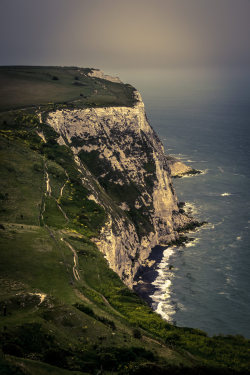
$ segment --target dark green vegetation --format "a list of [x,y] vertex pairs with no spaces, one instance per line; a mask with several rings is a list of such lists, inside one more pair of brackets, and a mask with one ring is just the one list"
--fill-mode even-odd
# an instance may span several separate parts
[[30,66],[14,67],[0,67],[0,110],[8,110],[16,108],[31,107],[38,105],[52,109],[60,107],[80,108],[98,106],[117,106],[121,105],[130,106],[134,103],[133,93],[134,89],[132,86],[108,81],[97,78],[92,78],[87,75],[92,69],[69,67],[28,67]]
[[[105,159],[100,159],[98,151],[95,150],[90,152],[80,151],[79,156],[82,161],[86,164],[88,168],[98,180],[101,185],[116,204],[118,205],[124,201],[124,197],[126,197],[126,203],[130,209],[127,214],[134,224],[138,233],[139,237],[144,236],[153,231],[153,226],[148,216],[147,210],[144,205],[139,209],[135,209],[135,203],[142,193],[142,188],[138,185],[131,181],[128,183],[121,172],[113,170],[110,163]],[[146,166],[151,171],[155,172],[155,166],[148,163]],[[119,179],[124,182],[123,186],[111,181],[115,181]],[[153,172],[149,179],[152,183],[153,179]]]
[[[57,135],[49,126],[40,123],[32,110],[28,111],[2,113],[0,117],[1,132],[0,141],[1,168],[0,211],[0,370],[1,374],[30,374],[34,375],[65,374],[203,374],[216,373],[220,374],[247,373],[250,359],[250,342],[241,336],[218,336],[211,338],[201,331],[190,328],[180,328],[169,324],[152,311],[135,293],[127,288],[109,267],[105,259],[91,239],[97,236],[107,217],[103,208],[89,198],[88,184],[82,185],[81,177],[69,148],[56,143]],[[38,134],[42,130],[46,138],[45,143]],[[61,78],[57,73],[59,80],[50,80],[57,83]]]

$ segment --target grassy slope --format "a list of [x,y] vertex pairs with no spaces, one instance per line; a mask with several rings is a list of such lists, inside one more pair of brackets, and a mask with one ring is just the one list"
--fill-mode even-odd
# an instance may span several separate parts
[[[203,331],[174,327],[165,322],[131,291],[126,288],[115,273],[108,268],[107,262],[90,240],[91,236],[96,236],[106,218],[104,210],[93,202],[88,200],[88,190],[81,185],[78,172],[69,149],[56,144],[56,134],[45,125],[40,125],[33,114],[20,115],[16,121],[8,114],[8,119],[4,114],[1,123],[0,154],[1,158],[0,221],[1,225],[0,234],[1,261],[0,266],[0,340],[4,357],[0,358],[2,372],[27,374],[67,374],[69,370],[85,373],[94,373],[102,368],[106,374],[112,371],[127,374],[147,371],[157,374],[165,373],[165,369],[171,369],[172,373],[178,373],[184,367],[192,372],[210,373],[212,365],[218,370],[225,367],[245,371],[249,362],[249,341],[240,336],[209,338]],[[73,274],[74,256],[72,249],[78,254],[76,269],[80,277],[77,281]],[[47,140],[46,145],[35,132],[42,128]],[[50,178],[51,196],[46,187],[46,172]],[[38,293],[46,294],[46,299],[40,299]],[[59,191],[64,186],[62,196]],[[4,305],[7,309],[4,317]]]
[[115,83],[96,78],[91,78],[87,75],[89,69],[78,68],[44,67],[0,67],[0,111],[16,108],[30,107],[36,105],[49,106],[53,106],[58,103],[79,108],[91,106],[97,106],[122,105],[131,106],[133,103],[132,91],[134,90],[132,86]]

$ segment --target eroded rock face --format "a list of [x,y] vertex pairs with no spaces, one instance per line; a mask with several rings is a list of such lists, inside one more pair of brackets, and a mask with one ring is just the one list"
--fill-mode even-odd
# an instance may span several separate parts
[[[127,285],[131,287],[133,283],[133,278],[139,266],[146,261],[152,248],[157,244],[165,244],[179,237],[177,230],[192,220],[179,212],[176,195],[173,188],[170,175],[170,165],[164,151],[163,146],[156,134],[147,121],[143,103],[139,92],[134,92],[138,103],[133,107],[114,107],[67,110],[59,110],[50,113],[46,122],[60,134],[59,143],[69,145],[75,154],[76,160],[82,170],[88,170],[89,177],[85,175],[85,180],[91,177],[97,184],[89,183],[92,196],[105,208],[109,218],[96,241],[97,246],[105,255],[112,269],[117,272]],[[94,186],[99,186],[97,190]]]
[[119,83],[123,83],[122,82],[119,78],[120,77],[115,77],[108,75],[105,74],[105,73],[98,69],[93,69],[87,74],[91,77],[94,77],[106,80],[113,82]]
[[189,166],[188,166],[182,162],[174,158],[168,158],[168,164],[171,172],[171,176],[174,177],[176,177],[184,175],[190,173],[192,170],[193,169]]

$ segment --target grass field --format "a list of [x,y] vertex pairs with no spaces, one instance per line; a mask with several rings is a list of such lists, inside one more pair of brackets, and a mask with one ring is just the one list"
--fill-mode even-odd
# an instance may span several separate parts
[[56,104],[65,105],[70,105],[77,108],[82,108],[92,106],[117,106],[121,105],[130,106],[134,104],[133,93],[134,88],[129,85],[120,84],[96,78],[90,78],[87,74],[91,69],[77,68],[71,67],[67,68],[57,67],[0,67],[0,111],[26,107],[43,106]]

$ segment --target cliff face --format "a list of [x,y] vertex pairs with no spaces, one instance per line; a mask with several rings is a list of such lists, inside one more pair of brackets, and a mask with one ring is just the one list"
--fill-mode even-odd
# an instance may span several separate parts
[[157,244],[165,244],[179,237],[177,230],[192,220],[179,212],[176,195],[173,188],[170,175],[170,164],[164,152],[163,146],[156,134],[147,121],[143,103],[139,93],[135,92],[136,103],[135,107],[112,107],[69,110],[58,110],[47,115],[47,123],[55,129],[60,135],[58,142],[70,146],[75,156],[75,160],[83,176],[82,182],[91,192],[89,199],[95,200],[105,208],[108,219],[100,234],[99,238],[95,240],[98,247],[105,255],[112,269],[117,272],[127,285],[133,287],[133,277],[141,264],[145,264],[152,248]]

